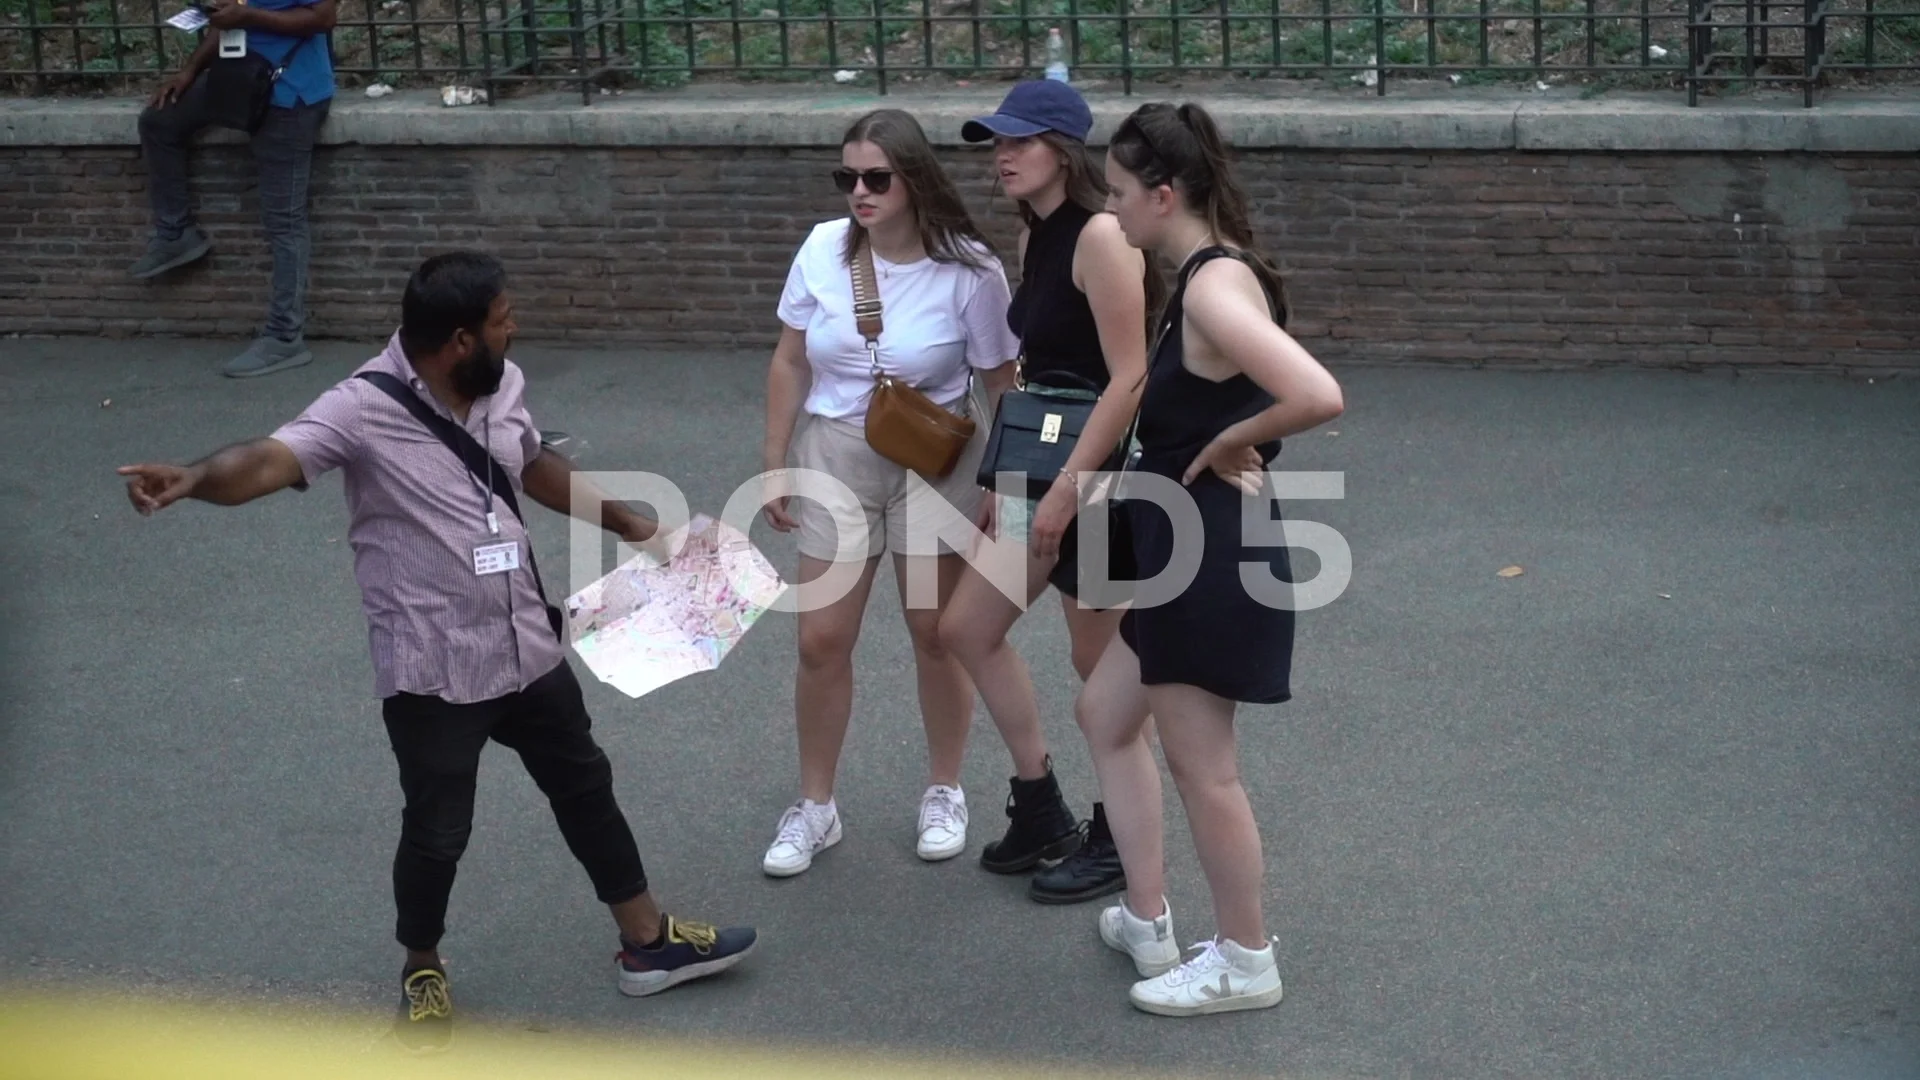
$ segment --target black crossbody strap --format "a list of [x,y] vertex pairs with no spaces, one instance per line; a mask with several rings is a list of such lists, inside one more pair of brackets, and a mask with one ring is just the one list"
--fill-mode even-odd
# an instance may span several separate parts
[[[363,371],[355,376],[372,384],[405,408],[444,443],[476,478],[490,483],[492,489],[524,527],[525,523],[512,482],[502,465],[461,426],[435,412],[399,379],[385,372]],[[532,574],[543,605],[549,604],[536,566],[530,536],[527,548],[528,567]]]
[[502,466],[461,426],[435,412],[401,380],[384,372],[367,371],[358,373],[355,377],[368,381],[405,408],[446,445],[478,480],[489,484],[524,527],[525,519],[519,507],[513,484]]

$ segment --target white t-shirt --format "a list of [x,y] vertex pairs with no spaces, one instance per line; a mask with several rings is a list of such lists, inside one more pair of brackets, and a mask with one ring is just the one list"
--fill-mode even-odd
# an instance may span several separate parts
[[[891,263],[875,255],[876,282],[882,304],[883,329],[877,342],[882,371],[909,382],[938,404],[953,408],[967,393],[969,368],[993,369],[1017,357],[1019,341],[1006,324],[1011,295],[1002,264],[983,250],[987,270],[925,258],[908,264]],[[861,423],[874,384],[868,352],[854,315],[850,269],[842,256],[851,218],[817,224],[795,256],[777,310],[783,324],[804,332],[814,382],[803,406],[808,414]]]

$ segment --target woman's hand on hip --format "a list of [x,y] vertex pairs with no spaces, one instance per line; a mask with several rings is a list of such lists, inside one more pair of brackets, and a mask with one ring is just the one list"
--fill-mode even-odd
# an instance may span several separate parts
[[1190,485],[1203,472],[1209,469],[1247,496],[1256,496],[1260,493],[1265,463],[1254,448],[1216,436],[1191,462],[1182,479],[1183,485]]

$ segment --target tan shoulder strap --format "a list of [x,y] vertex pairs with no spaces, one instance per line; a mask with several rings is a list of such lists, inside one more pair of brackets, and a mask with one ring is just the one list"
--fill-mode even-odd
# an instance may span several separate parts
[[863,238],[856,250],[851,269],[853,295],[857,329],[866,340],[873,367],[878,371],[877,352],[877,340],[883,329],[882,306],[877,287],[874,265],[869,243]]

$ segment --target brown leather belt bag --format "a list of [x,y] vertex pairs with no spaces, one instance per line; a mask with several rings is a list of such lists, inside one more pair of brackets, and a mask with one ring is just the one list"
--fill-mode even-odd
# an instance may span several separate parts
[[861,242],[851,269],[857,326],[867,345],[875,385],[866,414],[864,435],[869,445],[886,459],[930,478],[943,478],[952,472],[976,430],[975,421],[944,409],[910,384],[882,371],[877,356],[877,342],[883,327],[882,311],[869,244]]

